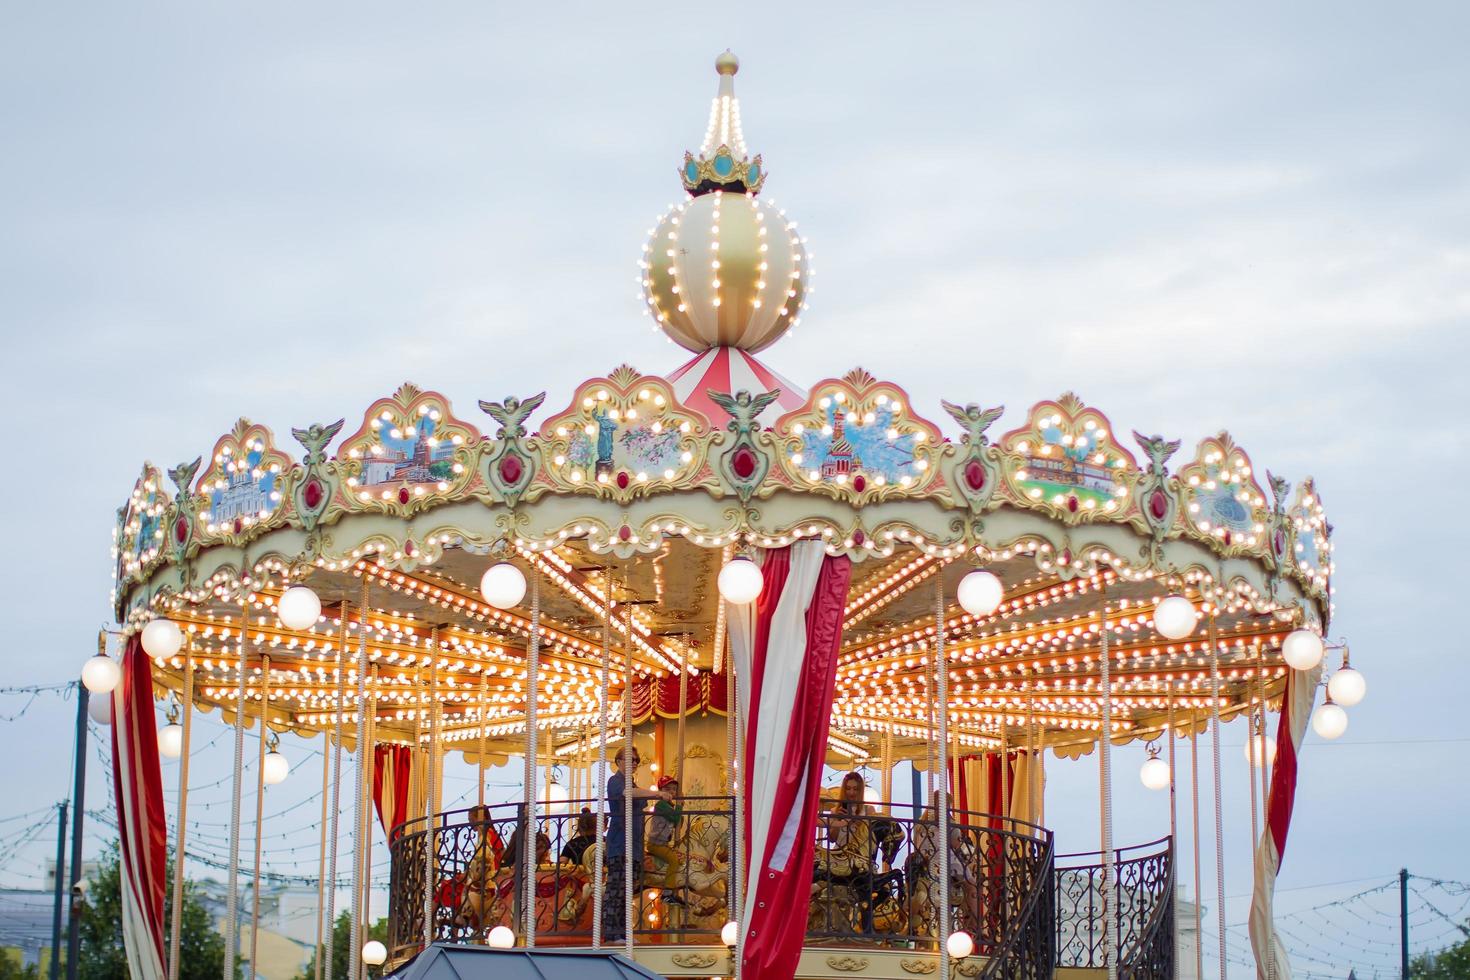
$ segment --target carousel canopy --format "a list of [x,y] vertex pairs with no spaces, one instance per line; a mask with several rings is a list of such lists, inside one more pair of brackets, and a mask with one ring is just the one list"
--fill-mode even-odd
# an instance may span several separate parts
[[391,980],[462,980],[467,977],[492,976],[500,980],[626,980],[630,978],[651,978],[661,980],[660,975],[649,971],[620,955],[598,950],[556,951],[521,949],[497,949],[476,945],[447,945],[435,944],[390,975]]

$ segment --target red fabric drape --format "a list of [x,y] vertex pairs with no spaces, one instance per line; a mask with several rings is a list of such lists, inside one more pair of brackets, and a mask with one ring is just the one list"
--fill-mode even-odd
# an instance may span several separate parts
[[408,746],[378,744],[375,748],[375,756],[373,798],[379,821],[390,841],[395,837],[394,831],[407,817],[408,801],[412,770],[412,751]]
[[114,797],[119,835],[124,939],[130,973],[137,980],[160,980],[164,975],[164,909],[167,880],[166,816],[164,806],[151,676],[151,664],[137,636],[130,639],[123,655],[121,680],[113,692],[112,757]]
[[[773,815],[792,814],[796,822],[789,857],[780,871],[771,862],[781,836],[768,834],[764,854],[760,856],[761,873],[746,894],[755,904],[741,953],[744,976],[766,980],[789,980],[794,977],[806,933],[822,769],[826,754],[830,716],[843,614],[852,567],[848,557],[825,557],[806,615],[806,647],[795,705],[792,712]],[[753,656],[751,705],[754,719],[767,657],[790,656],[794,651],[770,650],[770,624],[789,572],[789,551],[772,552],[766,566],[766,584],[759,609]],[[747,740],[746,757],[753,756],[753,744]]]

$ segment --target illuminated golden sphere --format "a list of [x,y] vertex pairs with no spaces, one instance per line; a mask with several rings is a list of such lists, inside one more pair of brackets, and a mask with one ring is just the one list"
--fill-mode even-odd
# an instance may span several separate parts
[[713,192],[690,199],[662,217],[644,251],[642,280],[649,311],[673,342],[698,353],[716,346],[729,346],[753,353],[768,347],[799,322],[810,287],[809,259],[795,226],[771,203],[746,194]]

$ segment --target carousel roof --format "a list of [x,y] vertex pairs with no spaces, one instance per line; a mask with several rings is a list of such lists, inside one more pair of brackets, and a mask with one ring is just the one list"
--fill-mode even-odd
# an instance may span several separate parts
[[465,980],[473,977],[492,976],[499,980],[625,980],[629,978],[650,978],[661,980],[660,976],[617,954],[596,950],[566,950],[496,949],[481,945],[457,945],[435,944],[389,975],[392,980]]
[[[163,472],[147,463],[117,517],[114,605],[128,631],[164,615],[185,627],[199,705],[233,711],[242,674],[273,728],[314,733],[366,710],[379,741],[420,739],[431,716],[445,742],[483,759],[520,752],[529,707],[528,640],[538,638],[537,720],[559,751],[579,751],[600,715],[600,673],[606,662],[614,717],[626,690],[634,715],[670,712],[667,688],[686,676],[690,710],[724,711],[724,609],[714,585],[719,568],[737,549],[781,547],[810,538],[855,561],[833,708],[834,750],[847,759],[875,756],[879,739],[919,756],[931,730],[927,691],[941,624],[950,676],[952,731],[959,744],[986,748],[1025,731],[1061,753],[1088,751],[1101,734],[1100,638],[1110,636],[1112,738],[1152,738],[1171,720],[1184,729],[1200,723],[1213,699],[1210,652],[1219,652],[1222,711],[1229,717],[1279,696],[1286,669],[1278,652],[1284,635],[1301,622],[1324,630],[1330,615],[1331,533],[1316,486],[1265,475],[1227,432],[1207,436],[1182,455],[1180,441],[1132,432],[1133,449],[1109,416],[1070,393],[1035,404],[993,437],[1002,408],[943,401],[938,423],[900,386],[858,369],[799,390],[751,356],[795,323],[806,286],[806,253],[789,222],[756,206],[753,185],[745,194],[710,189],[669,214],[654,240],[674,243],[643,265],[643,282],[660,325],[697,355],[666,378],[624,366],[585,382],[552,409],[543,393],[478,403],[489,422],[461,416],[444,394],[408,384],[372,403],[345,437],[346,420],[291,429],[303,452],[293,457],[263,424],[241,419],[206,455]],[[486,566],[506,559],[528,572],[538,607],[494,608],[477,588]],[[1001,577],[1006,597],[993,613],[972,616],[953,602],[958,581],[977,563]],[[1160,599],[1185,592],[1205,614],[1201,627],[1183,641],[1164,638],[1152,618]],[[304,629],[286,627],[277,612],[284,588],[305,580],[323,601],[321,619]],[[722,59],[714,131],[744,161],[730,59]],[[154,672],[161,689],[181,690],[183,658],[176,654]]]

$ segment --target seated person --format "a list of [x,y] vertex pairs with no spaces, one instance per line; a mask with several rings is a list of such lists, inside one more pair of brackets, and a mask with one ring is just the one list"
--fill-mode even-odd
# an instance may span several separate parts
[[675,842],[683,817],[682,807],[679,803],[680,788],[677,778],[666,776],[657,781],[658,798],[649,822],[647,851],[665,863],[665,869],[661,899],[668,904],[685,905],[685,900],[676,890],[680,885],[680,875],[683,863]]
[[583,863],[583,856],[596,839],[597,822],[596,817],[589,808],[583,807],[577,819],[576,834],[567,840],[562,849],[559,857],[562,862],[579,865]]
[[457,883],[458,899],[457,924],[478,928],[485,905],[487,896],[501,863],[505,846],[492,824],[489,807],[478,805],[470,809],[468,819],[475,832],[475,846],[465,871]]
[[829,811],[826,821],[827,843],[817,850],[815,878],[819,880],[845,880],[872,871],[876,854],[871,817],[876,811],[864,802],[865,784],[861,774],[852,771],[843,778],[839,798]]

